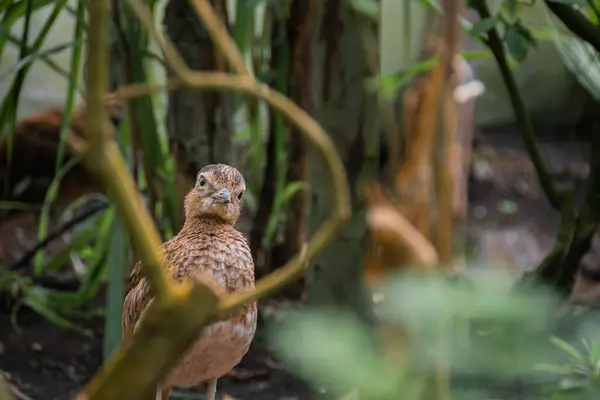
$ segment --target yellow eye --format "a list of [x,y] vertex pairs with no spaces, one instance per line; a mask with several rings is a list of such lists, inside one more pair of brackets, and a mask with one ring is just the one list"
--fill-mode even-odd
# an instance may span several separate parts
[[203,177],[201,177],[198,182],[198,187],[202,188],[203,187],[206,185],[206,179]]

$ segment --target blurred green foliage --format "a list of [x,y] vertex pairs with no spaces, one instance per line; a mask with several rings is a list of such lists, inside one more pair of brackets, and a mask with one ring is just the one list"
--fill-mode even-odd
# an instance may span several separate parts
[[[511,283],[493,270],[488,270],[470,278],[468,284],[441,278],[406,275],[398,276],[374,290],[383,300],[375,305],[379,322],[383,326],[400,326],[407,338],[398,338],[400,345],[405,342],[403,362],[394,364],[386,354],[386,350],[370,332],[369,328],[350,315],[334,310],[310,309],[289,314],[271,327],[273,347],[287,364],[315,385],[336,396],[343,396],[358,387],[361,400],[409,398],[422,391],[425,377],[434,372],[436,360],[449,354],[453,399],[561,399],[568,391],[569,399],[583,399],[600,395],[600,331],[593,315],[573,328],[571,319],[564,320],[557,317],[558,299],[547,290],[532,287],[517,292],[511,289]],[[572,329],[569,341],[554,337],[564,323]]]

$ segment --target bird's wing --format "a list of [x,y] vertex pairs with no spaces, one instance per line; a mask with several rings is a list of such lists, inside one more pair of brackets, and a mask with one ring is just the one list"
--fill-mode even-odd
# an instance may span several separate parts
[[149,288],[145,278],[139,280],[138,284],[128,291],[127,295],[125,296],[122,313],[122,336],[124,340],[130,337],[134,331],[135,325],[141,313],[144,309],[151,298]]
[[[152,297],[146,278],[141,273],[142,262],[138,261],[134,266],[130,274],[127,291],[124,301],[122,313],[122,336],[124,339],[130,336],[133,332],[135,326],[142,312],[145,308]],[[160,248],[162,255],[165,255],[165,247],[171,241],[168,241],[162,244]],[[169,263],[168,259],[163,261]]]

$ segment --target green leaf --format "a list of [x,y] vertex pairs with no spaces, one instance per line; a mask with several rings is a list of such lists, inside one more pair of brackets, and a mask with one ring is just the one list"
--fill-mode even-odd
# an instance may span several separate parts
[[[383,97],[390,98],[394,96],[398,91],[409,84],[413,78],[422,73],[431,70],[435,65],[437,60],[437,56],[435,56],[424,60],[407,69],[396,74],[377,77],[367,81],[367,87],[372,90],[378,90]],[[493,56],[490,50],[486,49],[487,50],[473,51],[465,51],[459,54],[466,60],[491,59]]]
[[[155,217],[160,226],[164,226],[166,231],[173,230],[178,213],[178,207],[175,197],[171,155],[168,150],[167,136],[160,133],[165,132],[164,119],[158,117],[161,115],[159,96],[158,94],[135,99],[129,108],[129,116],[134,120],[129,124],[130,130],[129,135],[131,144],[129,155],[131,159],[137,158],[142,154],[140,169],[136,171],[140,188],[146,187],[151,191],[153,203],[151,211]],[[149,44],[148,34],[141,26],[138,19],[129,7],[124,7],[121,14],[124,35],[119,35],[124,55],[119,64],[115,65],[116,69],[126,68],[127,75],[127,81],[122,83],[155,83],[150,61],[145,57]],[[154,13],[156,2],[150,7],[150,12]]]
[[513,24],[518,22],[520,18],[521,4],[518,0],[503,0],[499,12],[502,17],[504,17],[505,22],[508,22],[509,24]]
[[61,268],[69,261],[71,253],[78,250],[83,247],[88,245],[95,235],[95,230],[91,227],[86,230],[70,241],[69,245],[57,253],[53,255],[51,259],[41,267],[37,274],[43,275]]
[[581,338],[582,342],[586,349],[588,354],[588,358],[589,364],[593,366],[597,366],[598,369],[600,369],[600,354],[598,354],[598,347],[593,344],[595,343],[591,343],[585,338]]
[[55,174],[58,174],[63,163],[66,149],[66,137],[70,127],[71,116],[75,101],[79,79],[79,75],[82,57],[82,50],[84,39],[85,17],[86,6],[84,2],[80,1],[78,5],[77,14],[77,21],[74,29],[73,42],[78,43],[73,49],[71,57],[71,74],[67,91],[67,97],[63,119],[61,123],[59,135],[59,143],[55,165]]
[[369,18],[375,22],[379,22],[380,18],[381,8],[379,2],[372,0],[351,0],[350,3],[351,7],[357,12]]
[[512,25],[507,25],[504,39],[510,54],[513,58],[519,62],[521,62],[525,60],[531,47],[535,47],[536,42],[529,31],[520,24],[516,24]]
[[[32,51],[29,47],[27,56],[22,58],[8,70],[1,75],[0,76],[0,80],[4,80],[23,69],[36,60],[45,60],[56,72],[61,73],[59,69],[53,68],[46,56],[61,52],[72,47],[82,48],[80,47],[84,40],[78,40],[80,41],[63,43],[51,47],[43,51]],[[68,79],[71,79],[70,74]]]
[[294,181],[296,182],[291,182],[285,187],[276,200],[281,208],[284,208],[294,195],[300,190],[307,187],[307,183],[300,181]]
[[570,5],[586,6],[587,5],[587,1],[585,0],[547,0],[553,2]]
[[271,330],[271,342],[278,354],[300,374],[310,381],[320,386],[325,386],[332,391],[332,397],[346,394],[351,389],[359,389],[363,399],[382,399],[405,398],[400,396],[396,371],[381,354],[372,340],[366,327],[353,315],[336,310],[303,312],[287,316],[280,326]]
[[552,337],[550,340],[556,347],[564,351],[570,355],[573,359],[583,364],[587,364],[587,361],[584,355],[572,345],[565,341],[557,337]]
[[48,291],[37,286],[27,288],[24,292],[23,303],[52,323],[60,327],[72,329],[81,333],[87,336],[91,336],[91,332],[70,321],[62,316],[49,306],[47,295]]
[[487,17],[489,18],[482,19],[478,21],[474,24],[470,30],[470,34],[475,37],[485,34],[493,28],[494,28],[496,21],[495,17]]
[[[53,2],[35,1],[26,1],[16,2],[6,11],[0,24],[2,31],[9,31],[13,23],[20,18],[24,16],[24,23],[23,34],[20,45],[20,59],[24,58],[28,56],[30,52],[35,52],[39,51],[65,4],[67,0],[58,0],[54,2],[54,6],[51,12],[31,47],[26,46],[28,42],[30,17],[35,10]],[[13,153],[13,137],[16,121],[17,109],[22,86],[31,66],[31,62],[29,64],[17,72],[8,92],[0,105],[0,134],[7,125],[11,128],[8,130],[6,151],[7,157],[7,175],[10,175],[10,167],[12,163]],[[2,54],[3,48],[6,41],[6,37],[0,37],[0,54]],[[9,179],[5,179],[4,191],[6,195],[9,188]]]
[[[50,217],[51,206],[57,197],[59,190],[61,181],[66,175],[80,160],[76,157],[71,159],[60,169],[58,174],[55,175],[46,193],[43,206],[40,215],[38,230],[38,239],[41,240],[45,238],[47,234]],[[41,250],[36,253],[34,260],[34,272],[36,276],[40,275],[43,268],[43,251]]]
[[[7,7],[2,19],[0,26],[3,32],[9,32],[14,23],[25,15],[27,7],[26,6],[28,1],[24,0],[14,2],[9,6]],[[39,0],[37,1],[33,0],[31,6],[32,12],[47,5],[52,3],[54,0]],[[2,54],[4,46],[6,42],[7,37],[3,35],[0,38],[0,54]]]
[[105,360],[109,358],[113,351],[118,347],[121,342],[121,313],[125,289],[124,282],[125,273],[128,263],[128,242],[126,234],[122,224],[119,219],[115,218],[111,227],[110,244],[107,262],[108,268],[107,310],[104,331],[103,353]]
[[278,224],[283,214],[284,208],[298,191],[306,187],[306,182],[297,181],[295,182],[291,182],[284,187],[280,192],[276,194],[273,210],[270,216],[265,232],[264,241],[268,249],[273,239],[276,235]]
[[560,375],[567,375],[572,373],[572,369],[569,365],[565,365],[543,364],[536,364],[534,368],[537,371]]
[[518,204],[513,201],[504,199],[504,200],[499,201],[497,205],[497,210],[502,213],[505,214],[515,214],[518,210]]
[[0,201],[0,210],[10,210],[33,211],[38,211],[42,208],[40,204],[36,204],[19,202],[11,201]]
[[[47,52],[34,52],[31,47],[27,47],[27,52],[31,57],[38,58],[42,61],[51,69],[59,75],[68,80],[70,77],[70,73],[63,68],[54,61],[47,56]],[[16,46],[21,46],[21,40],[11,33],[6,31],[4,27],[0,26],[0,41],[5,38],[12,44]]]

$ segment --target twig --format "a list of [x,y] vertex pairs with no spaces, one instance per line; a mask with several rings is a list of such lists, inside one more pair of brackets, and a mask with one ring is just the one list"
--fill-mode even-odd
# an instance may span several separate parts
[[33,400],[32,398],[28,396],[19,389],[14,385],[11,384],[11,390],[16,399],[21,400]]
[[582,269],[579,268],[581,259],[590,248],[590,244],[600,222],[600,213],[597,206],[600,199],[600,137],[598,127],[591,133],[590,160],[590,174],[588,179],[584,201],[577,216],[576,226],[572,241],[565,259],[564,266],[561,270],[557,280],[557,286],[565,293],[569,293],[572,289],[577,271]]
[[220,18],[212,7],[210,2],[205,0],[192,0],[191,2],[194,9],[204,25],[206,30],[217,47],[225,57],[234,71],[241,75],[250,76],[251,74],[246,67],[245,63],[233,40],[229,35],[226,28],[223,24]]
[[139,0],[127,0],[127,2],[139,19],[142,25],[148,30],[162,50],[165,59],[168,63],[169,66],[177,76],[192,73],[172,42],[166,37],[160,34],[156,28],[151,14],[147,7]]
[[51,242],[70,229],[107,208],[109,204],[108,203],[104,203],[91,208],[80,215],[71,219],[57,228],[36,244],[33,248],[29,250],[20,258],[8,266],[8,270],[14,270],[25,265],[30,262],[38,251],[46,247]]
[[76,140],[74,136],[70,137],[70,143],[80,150],[87,149],[85,161],[91,169],[97,172],[108,192],[115,200],[136,247],[144,256],[145,272],[153,291],[159,298],[169,296],[172,292],[172,284],[163,271],[159,254],[160,238],[155,229],[151,218],[136,190],[136,186],[129,174],[115,142],[107,139],[106,132],[112,132],[112,128],[108,122],[106,109],[103,105],[103,100],[108,83],[108,62],[109,58],[108,45],[108,23],[109,17],[108,2],[95,0],[90,2],[90,12],[89,37],[90,54],[89,59],[88,105],[86,109],[86,127],[85,132],[88,139],[87,143]]
[[[522,137],[532,162],[536,170],[540,184],[552,207],[559,213],[569,203],[568,199],[569,193],[556,185],[549,172],[548,166],[543,158],[534,132],[533,125],[526,110],[524,102],[518,88],[516,81],[508,64],[502,41],[496,29],[493,28],[488,31],[488,38],[485,42],[492,52],[497,62],[511,101],[518,122],[522,131]],[[490,17],[490,13],[487,5],[484,0],[473,0],[472,4],[473,8],[477,11],[481,19],[486,19]]]

